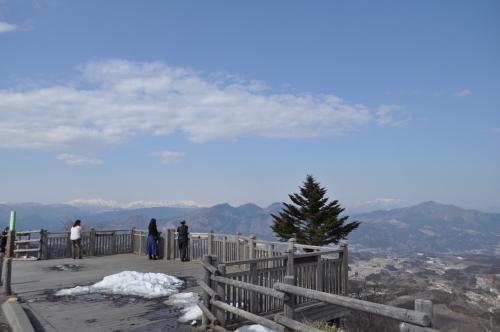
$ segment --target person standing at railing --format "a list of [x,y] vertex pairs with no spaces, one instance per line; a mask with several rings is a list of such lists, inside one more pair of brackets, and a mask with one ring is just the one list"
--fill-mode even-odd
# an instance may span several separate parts
[[82,229],[80,225],[81,225],[81,221],[77,219],[74,223],[73,227],[71,229],[71,233],[70,238],[72,242],[73,254],[73,259],[76,259],[76,254],[78,250],[78,258],[82,260],[81,249]]
[[188,226],[185,225],[186,221],[184,220],[180,221],[180,225],[177,229],[178,237],[178,244],[180,253],[180,257],[183,262],[188,260],[187,250],[188,244]]
[[3,230],[5,231],[2,231],[0,239],[0,253],[4,253],[4,255],[6,251],[6,247],[9,233],[10,228],[8,227],[7,227]]
[[152,218],[149,224],[148,231],[148,237],[146,249],[146,255],[148,255],[150,260],[152,260],[150,259],[156,260],[158,255],[159,255],[158,250],[157,240],[159,237],[159,233],[157,229],[156,220],[157,219]]

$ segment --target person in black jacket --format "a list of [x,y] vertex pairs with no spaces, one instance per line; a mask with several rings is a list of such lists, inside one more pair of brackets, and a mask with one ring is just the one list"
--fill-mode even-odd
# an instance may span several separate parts
[[4,231],[2,231],[0,239],[0,253],[4,253],[5,255],[9,231],[11,229],[8,227],[6,227]]
[[159,238],[159,233],[157,229],[156,223],[156,219],[152,218],[149,224],[148,229],[148,237],[146,249],[146,255],[148,255],[150,260],[152,260],[150,259],[156,260],[159,255],[157,241],[158,236]]
[[184,220],[180,221],[180,225],[177,229],[178,237],[178,244],[180,253],[180,257],[183,262],[188,260],[187,250],[188,244],[188,226],[185,225],[186,221]]

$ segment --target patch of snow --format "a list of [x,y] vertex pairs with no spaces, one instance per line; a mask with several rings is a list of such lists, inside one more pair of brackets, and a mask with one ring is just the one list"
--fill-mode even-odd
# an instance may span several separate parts
[[178,309],[183,308],[190,306],[195,305],[199,298],[198,294],[190,292],[186,292],[188,293],[181,293],[175,294],[170,296],[169,299],[163,302],[166,305],[173,306],[173,307]]
[[166,305],[172,306],[175,308],[181,309],[182,316],[177,320],[180,322],[185,323],[192,320],[197,320],[201,319],[202,313],[201,309],[196,304],[199,298],[198,294],[190,292],[185,293],[181,293],[175,294],[170,296],[169,299],[163,302]]
[[181,313],[184,314],[177,320],[182,323],[183,323],[187,322],[191,320],[197,320],[201,319],[202,315],[202,312],[200,308],[196,305],[188,307],[181,309]]
[[276,332],[276,331],[258,324],[254,324],[256,325],[246,325],[242,326],[235,330],[235,332]]
[[143,273],[132,271],[124,271],[117,274],[104,277],[102,281],[90,286],[78,286],[73,288],[60,290],[54,295],[59,296],[71,296],[82,295],[92,293],[98,293],[122,295],[127,295],[140,296],[146,298],[154,298],[172,295],[178,293],[178,289],[185,283],[178,278],[160,273]]

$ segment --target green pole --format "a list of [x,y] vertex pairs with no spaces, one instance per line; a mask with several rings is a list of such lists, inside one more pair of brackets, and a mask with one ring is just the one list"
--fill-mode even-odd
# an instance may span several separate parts
[[16,211],[11,211],[10,227],[10,231],[7,250],[6,251],[7,257],[12,257],[14,256],[14,252],[15,232],[15,225],[16,215]]
[[11,232],[15,231],[16,212],[17,211],[11,211],[10,226],[10,230]]

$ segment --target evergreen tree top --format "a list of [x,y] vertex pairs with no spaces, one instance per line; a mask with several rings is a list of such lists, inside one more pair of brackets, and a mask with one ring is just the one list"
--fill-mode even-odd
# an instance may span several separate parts
[[312,175],[307,175],[302,187],[300,187],[300,193],[289,194],[289,197],[293,204],[283,203],[285,207],[282,212],[278,216],[271,214],[275,222],[270,226],[276,234],[280,241],[287,241],[293,237],[297,239],[297,243],[310,245],[323,246],[332,243],[336,244],[359,226],[360,222],[356,221],[344,224],[348,220],[348,216],[338,217],[344,210],[336,200],[328,202],[329,198],[325,197],[326,189],[320,186],[320,183],[316,181]]

